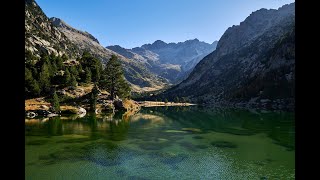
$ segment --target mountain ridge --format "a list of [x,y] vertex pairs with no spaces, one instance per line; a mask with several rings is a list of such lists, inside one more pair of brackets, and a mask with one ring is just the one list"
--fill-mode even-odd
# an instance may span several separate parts
[[[254,106],[271,106],[276,109],[279,108],[287,108],[292,110],[294,106],[295,57],[294,53],[295,49],[295,32],[295,16],[294,9],[295,3],[281,7],[277,10],[267,10],[263,9],[254,12],[239,25],[228,28],[219,40],[216,50],[206,56],[195,66],[193,70],[187,78],[179,84],[171,88],[160,95],[163,99],[166,97],[172,99],[176,96],[189,98],[193,102],[203,103],[215,105],[220,104]],[[281,48],[283,51],[276,51]],[[270,22],[270,24],[265,23]]]
[[149,67],[152,72],[158,75],[167,79],[174,84],[183,80],[188,74],[193,67],[206,55],[215,50],[217,44],[217,40],[210,44],[203,41],[200,41],[196,38],[181,42],[173,43],[175,42],[167,43],[161,40],[157,40],[152,43],[144,44],[139,47],[136,47],[129,49],[124,48],[118,45],[110,46],[105,47],[110,49],[128,58],[132,58],[138,61],[145,63],[147,67]]

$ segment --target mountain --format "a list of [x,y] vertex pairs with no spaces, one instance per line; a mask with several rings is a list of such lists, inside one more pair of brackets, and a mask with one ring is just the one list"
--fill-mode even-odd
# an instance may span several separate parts
[[169,82],[173,83],[177,83],[183,80],[198,62],[204,57],[213,51],[214,51],[217,45],[217,41],[210,44],[200,41],[197,38],[192,40],[188,40],[184,42],[174,43],[167,43],[163,41],[158,40],[151,44],[145,44],[140,47],[136,47],[131,49],[126,49],[118,45],[112,46],[108,46],[107,48],[116,52],[124,56],[146,64],[150,71],[162,77],[166,78]]
[[111,50],[107,49],[100,45],[98,40],[92,35],[90,33],[78,30],[65,23],[63,20],[54,17],[49,19],[43,12],[34,0],[25,0],[25,49],[31,51],[34,55],[38,56],[42,53],[59,55],[66,54],[71,58],[75,58],[81,56],[84,51],[88,51],[93,55],[99,59],[105,64],[110,58],[112,54],[118,56],[123,66],[125,74],[125,78],[130,82],[134,91],[145,91],[161,89],[166,85],[166,81],[150,72],[148,68],[146,68],[144,63],[138,62],[127,58]]
[[61,32],[50,22],[48,18],[34,0],[26,0],[25,3],[25,49],[31,51],[34,55],[38,56],[42,53],[50,54],[52,53],[58,55],[66,54],[71,57],[80,55],[80,49],[75,45],[66,37],[64,33]]
[[285,5],[278,9],[261,9],[254,12],[242,22],[238,25],[228,28],[218,42],[216,50],[205,57],[195,66],[188,78],[165,92],[160,96],[173,99],[175,96],[188,98],[194,102],[221,105],[228,105],[256,107],[268,107],[276,109],[281,109],[285,108],[293,110],[294,106],[295,76],[295,3]]

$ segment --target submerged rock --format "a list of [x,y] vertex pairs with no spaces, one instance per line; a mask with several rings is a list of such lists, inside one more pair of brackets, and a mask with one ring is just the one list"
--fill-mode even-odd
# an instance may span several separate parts
[[200,136],[194,136],[191,138],[196,139],[204,139],[204,137]]
[[171,133],[186,133],[186,131],[174,130],[167,130],[164,132]]
[[233,143],[225,141],[213,141],[215,142],[211,142],[211,145],[215,146],[213,147],[226,148],[237,148],[237,145]]
[[25,144],[29,145],[43,145],[49,142],[47,141],[49,140],[32,140],[34,141],[30,141]]
[[182,131],[185,131],[194,133],[198,133],[202,132],[200,129],[196,128],[182,128]]

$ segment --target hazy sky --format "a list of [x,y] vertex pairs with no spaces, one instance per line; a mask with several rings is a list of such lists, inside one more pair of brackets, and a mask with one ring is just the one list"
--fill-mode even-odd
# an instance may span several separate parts
[[237,25],[253,12],[261,8],[276,9],[285,4],[294,2],[294,0],[89,0],[36,0],[36,1],[48,17],[56,17],[60,18],[73,27],[80,30],[89,32],[98,39],[103,46],[114,45],[119,45],[126,48],[130,48],[140,46],[147,43],[152,43],[156,40],[162,40],[166,42],[182,42],[189,39],[197,38],[201,41],[211,43],[215,40],[219,39],[227,28],[233,25]]

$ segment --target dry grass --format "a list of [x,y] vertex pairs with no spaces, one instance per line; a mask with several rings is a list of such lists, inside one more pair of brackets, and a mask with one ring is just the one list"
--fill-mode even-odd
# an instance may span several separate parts
[[68,105],[61,105],[60,107],[61,111],[65,111],[68,110],[77,112],[78,110],[76,107]]
[[51,105],[50,103],[44,100],[44,97],[39,97],[41,98],[37,98],[29,99],[25,100],[25,110],[27,111],[32,110],[43,109],[45,108],[40,108],[41,105],[44,105],[50,107]]
[[128,110],[140,110],[140,106],[136,101],[132,100],[125,99],[123,102],[123,106]]

